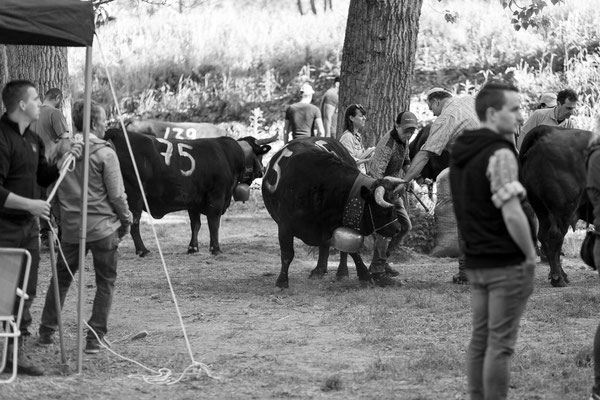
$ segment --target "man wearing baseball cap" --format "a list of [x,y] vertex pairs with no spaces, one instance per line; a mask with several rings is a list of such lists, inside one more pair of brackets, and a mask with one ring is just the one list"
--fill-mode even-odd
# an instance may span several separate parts
[[[451,152],[452,146],[457,137],[461,135],[465,130],[474,130],[479,128],[479,120],[475,108],[475,100],[473,96],[469,95],[453,97],[449,91],[436,86],[427,92],[427,101],[430,109],[437,118],[432,124],[429,137],[417,154],[413,156],[411,165],[404,178],[408,182],[418,177],[424,167],[432,156],[440,156],[445,149]],[[465,270],[465,261],[464,254],[459,245],[459,273],[453,276],[452,281],[458,284],[467,284],[468,280]],[[448,179],[448,168],[440,173],[438,183],[443,184],[443,180]]]
[[[375,149],[369,168],[369,173],[373,178],[380,179],[386,176],[391,176],[402,178],[410,164],[408,145],[409,140],[418,126],[416,115],[411,112],[407,111],[398,114],[393,129],[381,137]],[[394,202],[398,219],[401,226],[400,232],[390,240],[376,233],[373,234],[375,241],[373,259],[369,269],[375,283],[381,286],[395,285],[397,283],[391,278],[400,274],[390,266],[387,260],[391,253],[395,250],[412,227],[410,219],[402,198],[399,196]]]
[[317,132],[317,136],[324,136],[324,131],[321,112],[317,106],[311,104],[312,98],[314,91],[310,84],[306,83],[301,86],[300,90],[301,100],[289,106],[286,111],[285,115],[284,138],[284,143],[289,142],[289,133],[292,132],[292,139],[315,136],[315,129]]

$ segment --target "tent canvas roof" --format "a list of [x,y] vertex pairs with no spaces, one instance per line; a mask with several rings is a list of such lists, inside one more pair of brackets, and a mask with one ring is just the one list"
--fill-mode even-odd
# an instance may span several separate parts
[[4,44],[68,46],[92,46],[94,30],[94,16],[93,5],[91,1],[72,0],[0,0],[0,43]]

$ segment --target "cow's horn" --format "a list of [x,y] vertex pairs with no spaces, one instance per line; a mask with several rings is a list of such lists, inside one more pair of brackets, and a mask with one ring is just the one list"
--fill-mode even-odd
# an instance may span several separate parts
[[387,208],[393,207],[394,205],[384,200],[385,189],[383,186],[379,186],[375,189],[374,196],[376,204],[380,206],[380,207]]
[[408,182],[403,179],[399,178],[390,176],[385,176],[383,179],[395,185],[397,185],[406,183]]
[[256,140],[256,144],[260,146],[274,142],[278,140],[278,132],[271,137],[263,139],[258,139]]

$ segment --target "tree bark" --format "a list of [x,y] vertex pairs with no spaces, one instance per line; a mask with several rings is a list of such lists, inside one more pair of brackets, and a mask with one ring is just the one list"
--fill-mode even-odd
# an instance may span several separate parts
[[372,146],[376,144],[379,138],[392,128],[398,112],[409,110],[411,82],[414,68],[420,17],[423,0],[351,0],[350,4],[342,58],[339,95],[338,136],[343,133],[343,122],[345,109],[352,104],[359,103],[366,107],[367,115],[367,123],[363,134],[365,145]]
[[69,128],[71,123],[70,112],[70,106],[71,102],[68,75],[67,47],[41,46],[21,46],[5,45],[0,52],[0,87],[3,87],[8,81],[18,79],[26,79],[32,81],[35,85],[39,93],[41,101],[46,91],[51,88],[58,88],[64,93],[64,104],[63,111],[65,114]]

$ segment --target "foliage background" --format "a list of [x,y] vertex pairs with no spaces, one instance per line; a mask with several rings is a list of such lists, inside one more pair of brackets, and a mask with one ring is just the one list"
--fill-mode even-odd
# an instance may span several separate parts
[[[111,3],[109,13],[117,18],[98,28],[99,41],[106,57],[106,64],[113,77],[124,111],[174,120],[192,120],[210,122],[247,121],[252,109],[261,107],[268,125],[281,118],[286,105],[294,101],[299,84],[309,80],[316,88],[315,103],[331,83],[332,78],[339,70],[349,0],[336,0],[331,11],[300,15],[295,1],[245,1],[221,0],[184,2],[181,14],[177,2],[157,6],[131,0]],[[523,92],[526,108],[531,109],[541,93],[568,87],[575,89],[584,98],[577,117],[580,127],[591,128],[593,111],[600,93],[598,85],[598,29],[596,21],[600,20],[600,0],[582,2],[567,0],[563,5],[547,7],[538,19],[541,28],[515,31],[510,24],[511,10],[503,10],[498,0],[428,0],[423,5],[411,109],[425,122],[432,117],[423,105],[423,92],[433,85],[443,85],[458,93],[476,87],[492,76],[515,80]],[[110,106],[112,102],[100,52],[95,48],[94,98]],[[75,48],[69,53],[70,71],[75,93],[82,93],[84,52]],[[455,23],[447,23],[444,17],[446,10],[457,16]]]

